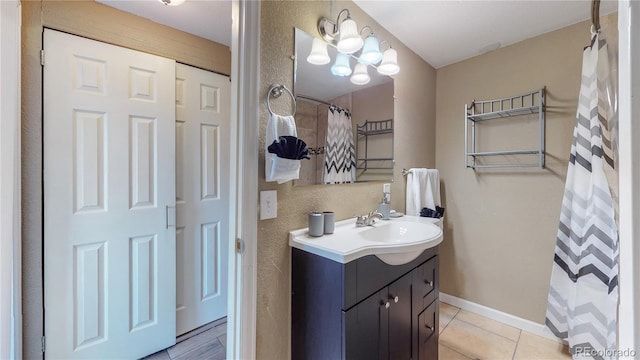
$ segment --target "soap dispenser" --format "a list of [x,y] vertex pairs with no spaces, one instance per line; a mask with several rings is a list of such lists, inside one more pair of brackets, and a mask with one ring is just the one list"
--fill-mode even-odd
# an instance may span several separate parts
[[378,212],[382,214],[383,215],[382,219],[385,220],[389,220],[390,218],[390,199],[391,191],[390,184],[386,183],[387,184],[383,184],[383,196],[381,202],[378,206]]

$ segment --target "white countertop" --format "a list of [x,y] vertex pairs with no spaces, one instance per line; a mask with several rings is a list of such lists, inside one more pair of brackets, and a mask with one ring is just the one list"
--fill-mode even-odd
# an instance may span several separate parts
[[[320,237],[315,237],[308,235],[308,228],[299,229],[289,232],[289,246],[299,249],[327,258],[340,263],[346,263],[367,255],[392,254],[421,251],[436,246],[442,242],[442,219],[437,219],[405,215],[401,217],[388,220],[378,220],[373,226],[355,227],[355,218],[336,222],[334,234],[326,234]],[[373,241],[366,240],[362,233],[366,231],[389,225],[395,221],[399,224],[406,222],[415,222],[432,225],[425,233],[417,238],[406,241],[387,242]]]

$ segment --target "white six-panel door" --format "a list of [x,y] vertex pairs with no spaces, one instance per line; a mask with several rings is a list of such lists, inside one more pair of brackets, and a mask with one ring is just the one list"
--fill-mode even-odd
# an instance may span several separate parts
[[179,335],[227,315],[227,271],[229,224],[228,226],[230,147],[230,82],[228,77],[181,64],[176,65],[176,144],[177,266],[177,334]]
[[44,252],[46,357],[54,359],[89,358],[138,358],[175,344],[176,275],[175,268],[175,143],[175,61],[50,30],[45,30],[44,103]]

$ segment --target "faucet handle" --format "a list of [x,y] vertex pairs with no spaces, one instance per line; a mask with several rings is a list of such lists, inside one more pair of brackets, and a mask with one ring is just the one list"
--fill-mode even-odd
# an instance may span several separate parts
[[366,218],[366,216],[364,215],[356,215],[356,226],[360,227],[361,226],[365,226]]

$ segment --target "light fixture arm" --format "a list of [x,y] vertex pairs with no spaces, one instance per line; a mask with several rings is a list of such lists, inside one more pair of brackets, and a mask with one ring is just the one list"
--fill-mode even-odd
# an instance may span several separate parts
[[340,23],[339,20],[341,15],[346,12],[347,16],[345,19],[349,19],[350,18],[350,14],[349,10],[345,8],[346,9],[341,10],[338,15],[335,22],[336,32],[338,27]]
[[350,18],[350,14],[349,10],[345,8],[339,12],[335,22],[327,18],[323,17],[319,19],[318,26],[318,30],[323,39],[330,43],[334,44],[338,41],[336,39],[339,32],[340,18],[342,14],[346,12],[346,16],[345,20]]
[[[379,47],[380,47],[380,51],[382,51],[392,48],[391,44],[386,40],[382,40],[381,42],[380,40]],[[387,49],[383,49],[383,44],[385,44],[386,43],[388,45]]]
[[372,29],[369,25],[364,25],[366,26],[362,27],[359,33],[362,37],[363,36],[363,32],[367,29],[369,30],[369,33],[366,35],[374,35],[374,33]]

